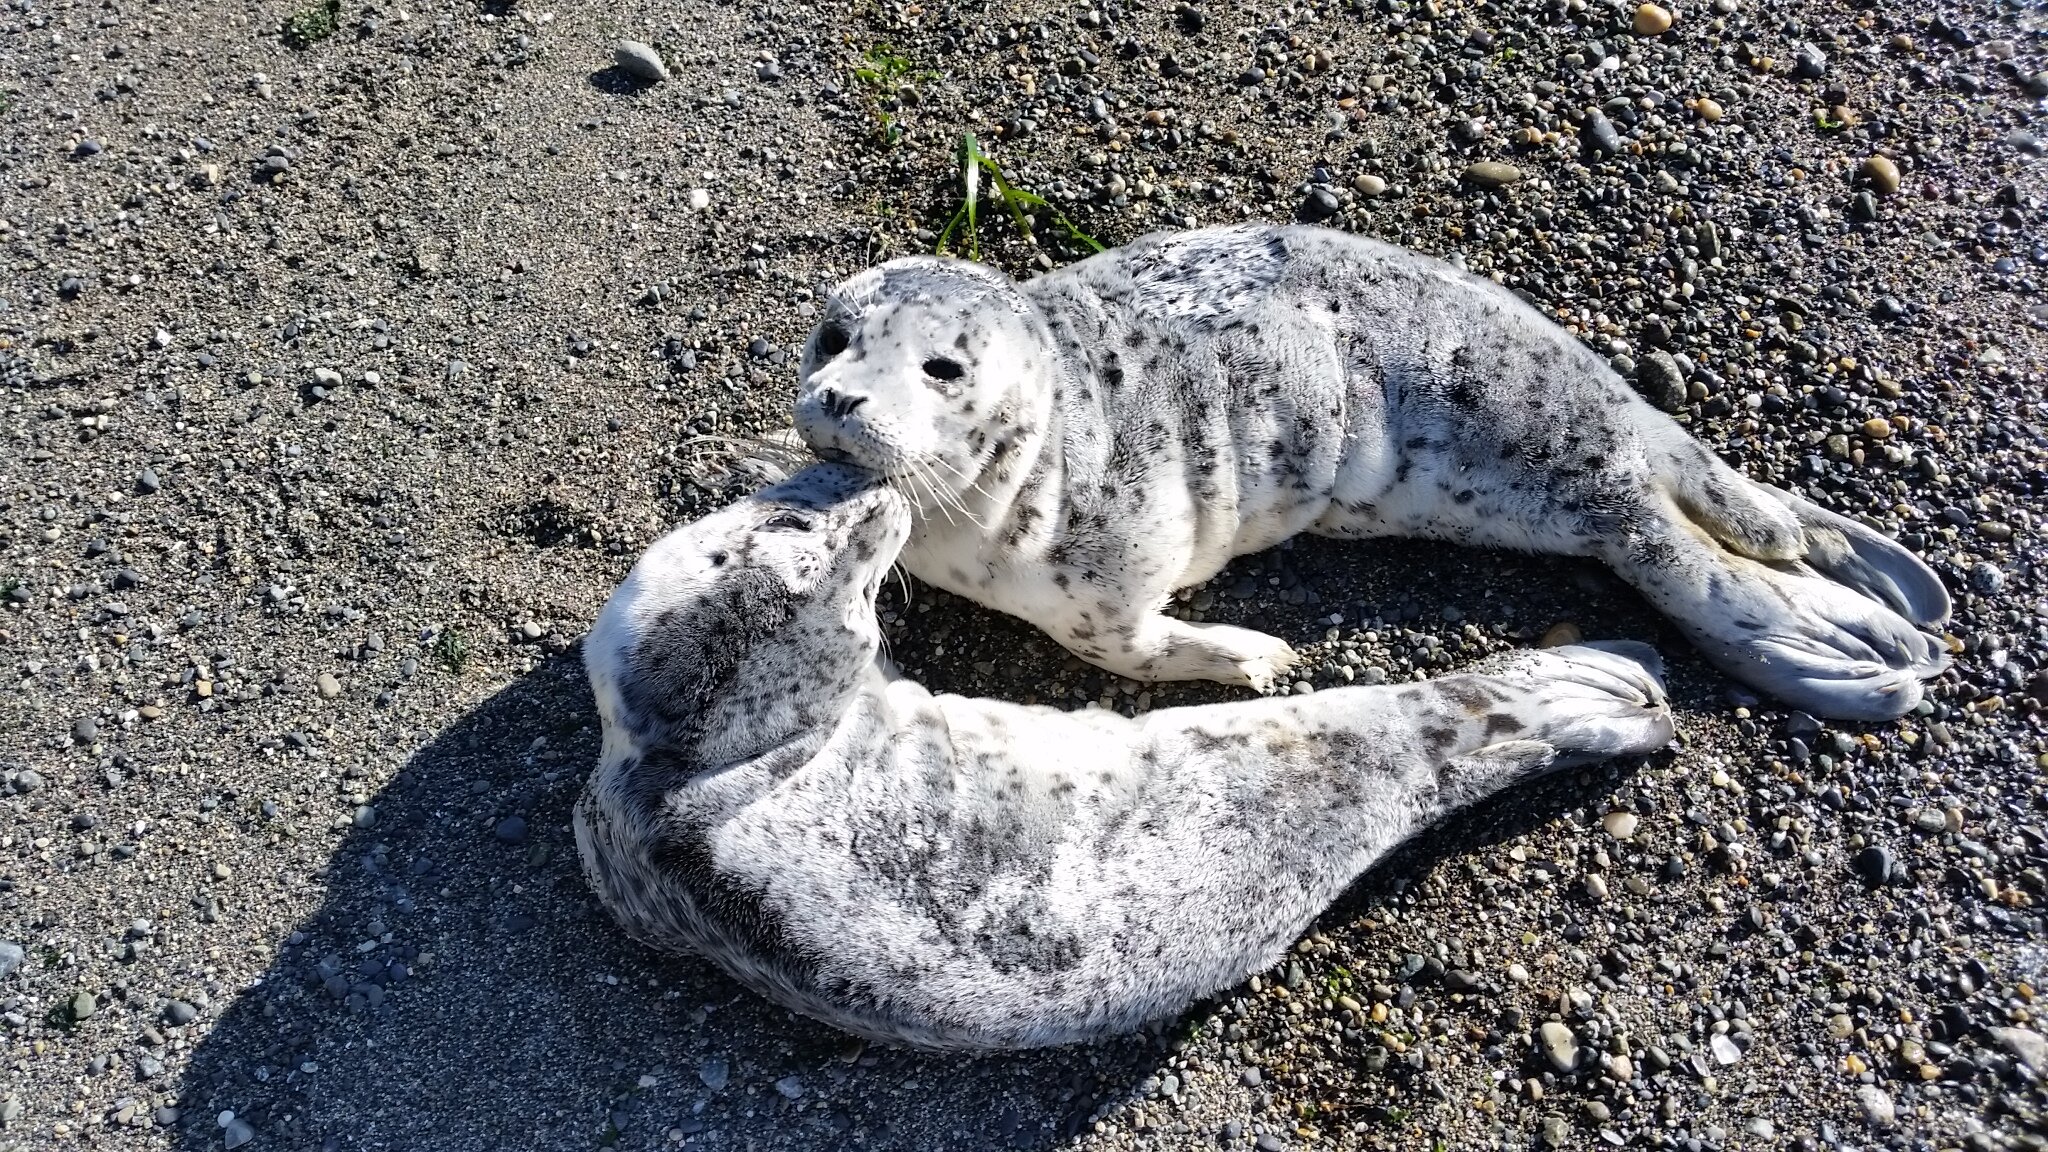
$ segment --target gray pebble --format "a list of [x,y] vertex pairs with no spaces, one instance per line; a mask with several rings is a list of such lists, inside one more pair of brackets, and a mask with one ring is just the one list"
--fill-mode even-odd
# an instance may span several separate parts
[[729,1066],[725,1060],[714,1058],[703,1063],[700,1067],[698,1074],[700,1080],[705,1086],[713,1091],[721,1090],[729,1081]]
[[620,70],[637,79],[651,83],[657,83],[670,79],[670,73],[660,55],[650,46],[639,41],[622,40],[615,46],[615,63]]
[[20,968],[25,958],[25,950],[22,945],[9,941],[0,940],[0,981],[4,979]]
[[1575,1067],[1579,1051],[1575,1035],[1567,1025],[1556,1021],[1547,1021],[1539,1027],[1539,1042],[1542,1052],[1556,1071],[1560,1073],[1569,1073]]
[[1638,364],[1635,378],[1639,393],[1654,406],[1667,413],[1674,413],[1683,409],[1687,401],[1687,390],[1682,373],[1674,357],[1660,349],[1647,352]]
[[183,1026],[192,1022],[198,1016],[198,1011],[193,1005],[182,1000],[173,999],[166,1003],[163,1013],[165,1020],[173,1026]]

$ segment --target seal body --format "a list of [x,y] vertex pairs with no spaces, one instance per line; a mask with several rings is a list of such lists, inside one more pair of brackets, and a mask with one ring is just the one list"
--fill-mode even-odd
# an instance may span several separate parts
[[1164,1018],[1270,964],[1374,859],[1450,811],[1561,763],[1654,750],[1673,732],[1652,652],[1638,644],[1521,653],[1482,675],[1155,712],[1132,719],[1096,709],[1073,713],[927,692],[878,660],[874,593],[911,527],[903,498],[841,467],[821,465],[656,542],[604,609],[584,648],[605,729],[602,759],[574,813],[584,872],[605,906],[634,937],[658,947],[698,951],[771,1000],[866,1038],[931,1048],[1004,1049],[1089,1040]]
[[1678,624],[1725,671],[1787,701],[1831,717],[1888,717],[1911,709],[1947,657],[1919,627],[1945,620],[1950,602],[1936,576],[1890,539],[1797,497],[1745,479],[1639,397],[1598,356],[1501,287],[1413,253],[1327,229],[1244,226],[1148,237],[1020,285],[982,266],[924,256],[894,261],[853,277],[836,289],[806,347],[796,405],[796,432],[821,456],[855,462],[886,475],[917,504],[917,526],[903,561],[922,580],[1033,622],[1080,657],[1133,680],[1208,679],[1266,689],[1294,660],[1283,640],[1239,628],[1179,621],[1158,612],[1173,591],[1213,577],[1230,559],[1305,532],[1356,539],[1406,536],[1602,558]]

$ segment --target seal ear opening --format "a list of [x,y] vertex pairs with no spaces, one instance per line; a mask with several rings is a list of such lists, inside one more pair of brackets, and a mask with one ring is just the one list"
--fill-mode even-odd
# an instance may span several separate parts
[[662,611],[646,619],[630,648],[624,652],[618,690],[626,715],[620,718],[642,735],[663,735],[662,743],[697,720],[705,703],[725,691],[758,641],[783,627],[792,613],[793,595],[772,570],[756,567],[729,568],[712,588],[695,600]]

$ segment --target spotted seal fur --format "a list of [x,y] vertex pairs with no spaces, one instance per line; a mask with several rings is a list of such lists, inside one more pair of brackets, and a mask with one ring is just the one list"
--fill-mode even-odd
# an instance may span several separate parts
[[919,579],[1032,622],[1080,657],[1137,681],[1206,679],[1266,689],[1295,659],[1283,640],[1234,626],[1183,622],[1158,611],[1173,592],[1212,577],[1231,559],[1305,532],[1356,539],[1407,536],[1603,559],[1732,676],[1796,706],[1834,718],[1889,718],[1913,708],[1948,656],[1924,631],[1948,616],[1949,596],[1926,566],[1887,537],[1784,491],[1746,479],[1631,391],[1603,360],[1504,288],[1417,254],[1325,228],[1243,226],[1151,236],[1020,285],[983,266],[925,256],[894,260],[852,277],[831,293],[802,357],[795,430],[821,456],[855,462],[892,477],[920,506],[905,564]]
[[1520,652],[1486,674],[1161,711],[1130,718],[1095,708],[1075,713],[927,692],[879,659],[875,592],[911,529],[910,509],[896,489],[824,463],[660,539],[605,605],[584,646],[604,729],[601,761],[574,813],[585,876],[629,934],[656,947],[698,951],[771,1000],[860,1036],[924,1048],[994,1050],[1075,1042],[1138,1028],[1269,965],[1355,877],[1399,842],[1457,808],[1560,764],[1658,749],[1673,733],[1653,651],[1635,643]]

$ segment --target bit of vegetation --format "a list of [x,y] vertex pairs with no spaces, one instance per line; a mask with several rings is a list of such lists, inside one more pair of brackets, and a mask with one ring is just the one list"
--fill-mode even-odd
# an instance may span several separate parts
[[283,22],[281,34],[286,45],[296,50],[306,49],[333,36],[339,27],[341,0],[320,0],[314,4],[287,17]]
[[450,674],[460,674],[466,665],[471,650],[468,642],[458,629],[450,626],[443,629],[436,638],[433,649],[434,655]]
[[877,125],[877,133],[885,147],[895,147],[903,138],[903,127],[894,115],[881,107],[882,100],[896,100],[902,90],[935,77],[935,73],[916,69],[909,59],[899,54],[887,44],[877,44],[864,53],[862,65],[854,69],[853,77],[876,96],[876,104],[871,110]]
[[943,254],[957,231],[964,229],[969,259],[978,259],[978,205],[982,197],[982,176],[986,174],[994,188],[994,199],[1011,217],[1024,237],[1033,241],[1034,236],[1027,210],[1043,210],[1074,240],[1096,252],[1104,251],[1103,245],[1079,229],[1040,195],[1011,184],[997,163],[983,152],[975,135],[969,132],[961,135],[958,155],[962,184],[962,201],[937,240],[935,250]]

